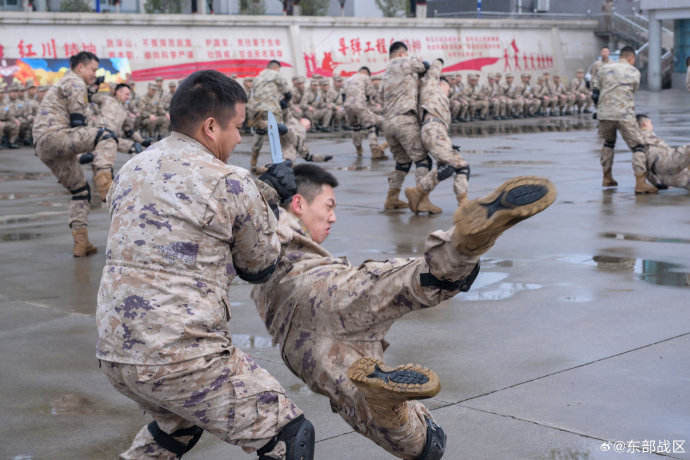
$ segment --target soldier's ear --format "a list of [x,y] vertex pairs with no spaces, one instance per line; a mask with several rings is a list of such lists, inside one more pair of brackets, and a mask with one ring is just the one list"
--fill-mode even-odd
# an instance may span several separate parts
[[292,198],[289,209],[292,213],[298,217],[302,216],[305,203],[305,200],[303,196],[299,194],[295,194]]

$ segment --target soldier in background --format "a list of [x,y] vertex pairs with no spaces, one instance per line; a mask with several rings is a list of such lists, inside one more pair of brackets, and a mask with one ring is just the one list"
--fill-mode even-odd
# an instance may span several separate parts
[[[521,98],[523,103],[523,108],[517,117],[522,118],[533,117],[542,105],[542,101],[534,91],[534,87],[530,84],[531,76],[528,72],[521,75],[521,82],[516,89]],[[539,93],[544,95],[542,98],[547,97],[546,95],[547,89],[543,85]]]
[[646,149],[642,135],[635,116],[634,93],[638,89],[640,81],[640,72],[634,66],[636,57],[634,48],[626,46],[621,51],[619,60],[605,65],[600,69],[593,81],[593,93],[592,98],[597,105],[599,125],[599,135],[604,141],[600,160],[603,171],[602,187],[618,186],[612,175],[612,170],[617,132],[620,131],[621,135],[633,154],[632,163],[636,181],[635,194],[656,193],[658,188],[646,183]]
[[50,168],[60,184],[68,190],[72,196],[69,212],[69,223],[74,241],[73,256],[78,257],[91,255],[97,252],[97,248],[90,243],[87,229],[91,195],[90,187],[77,160],[77,155],[87,152],[93,152],[94,158],[93,163],[96,170],[94,181],[99,197],[104,201],[113,181],[113,167],[117,146],[116,134],[104,128],[96,128],[87,125],[86,113],[89,96],[87,86],[94,83],[99,61],[97,56],[89,52],[83,51],[70,58],[70,69],[47,93],[41,102],[32,131],[37,156]]
[[0,106],[0,137],[2,141],[2,146],[12,149],[18,149],[21,147],[16,143],[19,132],[20,123],[15,116],[15,110],[10,100],[10,91],[14,83],[3,86],[2,103]]
[[592,66],[591,71],[591,75],[592,81],[595,77],[602,66],[608,64],[610,61],[609,57],[610,53],[609,47],[605,46],[601,48],[600,55],[601,59],[596,61]]
[[335,105],[335,109],[333,117],[334,130],[339,131],[346,123],[346,119],[344,105],[344,99],[345,95],[344,88],[344,82],[345,80],[343,76],[338,75],[333,78],[333,90],[337,96],[334,97]]
[[450,97],[451,111],[451,116],[453,120],[460,122],[464,122],[468,121],[467,116],[469,109],[469,100],[465,95],[465,87],[463,83],[461,73],[455,76],[453,93]]
[[9,86],[8,115],[8,119],[13,120],[17,127],[17,135],[12,139],[8,139],[10,145],[13,144],[19,145],[17,142],[23,140],[23,136],[27,135],[27,131],[31,126],[26,115],[26,103],[24,99],[24,87],[20,82],[16,81]]
[[[168,114],[169,113],[170,103],[172,99],[174,93],[177,87],[177,81],[170,81],[168,85],[169,90],[161,96],[160,103],[161,108]],[[169,121],[169,116],[166,116],[167,120]]]
[[370,71],[368,67],[362,66],[357,72],[347,79],[344,86],[346,95],[344,105],[348,124],[352,130],[352,142],[356,149],[357,156],[361,157],[363,153],[361,129],[366,130],[372,157],[373,160],[387,159],[382,150],[378,142],[378,138],[376,130],[376,116],[371,110],[369,103],[371,99],[376,97],[377,92],[370,78]]
[[573,104],[575,100],[575,96],[569,92],[565,85],[561,82],[561,78],[559,74],[554,74],[552,88],[554,92],[553,95],[558,98],[559,115],[570,115],[571,113]]
[[[247,95],[248,100],[251,101],[253,93],[253,77],[248,77],[243,79],[242,84],[244,90]],[[243,124],[242,133],[247,135],[251,134],[251,129],[248,125],[248,120],[252,119],[252,114],[250,109],[247,105],[246,111],[246,115],[245,120]]]
[[312,162],[328,162],[334,157],[330,155],[312,154],[306,144],[307,131],[310,129],[310,120],[303,117],[298,118],[293,115],[292,105],[283,110],[283,116],[287,128],[287,132],[280,136],[281,149],[283,154],[283,161],[288,161],[293,165],[296,165],[298,156],[307,161]]
[[147,132],[148,136],[160,139],[167,130],[168,120],[167,114],[160,105],[160,96],[158,92],[159,88],[155,83],[149,83],[147,93],[139,98],[137,106],[137,111],[139,115],[139,125],[141,129]]
[[268,111],[272,112],[278,123],[284,123],[281,105],[281,100],[287,99],[288,104],[291,97],[286,79],[280,73],[281,63],[272,59],[267,65],[266,69],[262,70],[254,79],[252,87],[253,91],[250,106],[252,117],[247,124],[255,131],[254,142],[251,152],[250,167],[252,172],[256,174],[263,172],[265,168],[257,166],[258,159],[268,129]]
[[465,89],[464,95],[469,101],[469,109],[467,115],[468,121],[472,121],[475,117],[481,120],[486,120],[488,115],[489,105],[488,93],[486,88],[478,83],[479,78],[479,74],[473,73],[468,75],[468,85]]
[[[118,151],[124,153],[133,154],[142,152],[145,145],[149,145],[135,129],[135,117],[126,109],[126,103],[131,96],[131,89],[127,84],[121,83],[116,86],[114,96],[102,93],[98,93],[92,96],[92,102],[99,107],[99,115],[92,120],[93,125],[99,127],[104,127],[115,133],[118,137]],[[82,164],[86,161],[82,157],[80,160]]]
[[589,113],[591,112],[590,108],[592,103],[591,98],[591,92],[587,87],[586,82],[584,79],[584,69],[580,68],[576,70],[576,77],[571,80],[570,85],[570,91],[574,98],[574,104],[578,113]]
[[420,79],[419,98],[419,113],[421,121],[421,137],[423,148],[436,162],[436,168],[432,169],[423,177],[418,180],[416,187],[409,187],[405,189],[405,194],[408,200],[409,207],[414,213],[424,212],[435,213],[441,209],[429,202],[428,196],[440,182],[454,176],[453,189],[459,205],[467,199],[467,187],[470,174],[469,164],[456,152],[448,134],[448,130],[450,123],[450,106],[448,97],[450,93],[450,84],[445,78],[440,76],[443,66],[443,62],[440,58],[431,63],[430,67]]

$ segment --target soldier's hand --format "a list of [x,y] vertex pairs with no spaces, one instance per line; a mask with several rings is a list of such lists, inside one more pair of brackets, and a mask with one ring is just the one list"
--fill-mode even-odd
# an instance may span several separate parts
[[260,176],[259,179],[265,182],[275,189],[281,199],[281,204],[285,204],[291,200],[293,195],[297,192],[297,186],[293,170],[287,163],[278,163],[277,164],[267,165],[267,171]]

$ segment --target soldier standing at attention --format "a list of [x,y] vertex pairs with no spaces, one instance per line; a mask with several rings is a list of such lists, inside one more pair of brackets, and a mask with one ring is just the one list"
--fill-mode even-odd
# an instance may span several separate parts
[[246,170],[225,163],[239,141],[247,97],[240,84],[216,71],[207,69],[186,77],[171,100],[171,135],[153,145],[145,154],[135,156],[121,168],[108,197],[111,221],[106,260],[98,295],[97,322],[99,336],[97,354],[105,374],[114,387],[150,414],[155,420],[141,429],[121,459],[177,459],[190,449],[205,430],[249,452],[259,451],[260,459],[313,460],[314,430],[278,382],[251,358],[232,344],[227,323],[230,319],[228,292],[235,275],[251,283],[264,283],[274,271],[280,251],[275,216],[257,186],[286,200],[297,190],[291,169],[282,163],[273,166],[263,179],[271,182],[275,190],[253,179]]
[[621,51],[619,61],[611,62],[601,67],[593,81],[593,91],[592,98],[597,106],[599,125],[599,135],[604,141],[600,160],[603,171],[602,187],[618,186],[612,175],[612,170],[617,132],[620,131],[621,135],[633,154],[632,163],[636,181],[635,194],[656,193],[657,188],[645,182],[646,170],[646,148],[636,118],[634,98],[634,93],[638,89],[640,81],[640,72],[634,66],[636,58],[635,51],[632,47],[626,46]]
[[252,118],[247,124],[254,129],[255,135],[254,145],[252,146],[250,164],[252,173],[256,174],[262,172],[264,168],[257,167],[258,158],[265,138],[267,133],[268,121],[268,117],[267,113],[270,111],[275,115],[277,123],[283,123],[282,111],[280,101],[285,98],[289,101],[291,95],[289,89],[286,79],[280,74],[281,64],[277,60],[272,60],[267,64],[267,68],[262,71],[253,79],[252,94],[253,99],[251,108]]
[[32,134],[35,144],[36,155],[49,167],[58,180],[72,195],[69,213],[69,226],[72,231],[74,242],[73,256],[78,257],[90,255],[97,252],[97,248],[89,242],[87,228],[91,195],[90,188],[76,156],[86,152],[93,152],[94,158],[93,163],[96,170],[94,181],[99,197],[104,201],[112,183],[112,170],[117,148],[117,135],[106,128],[99,128],[87,126],[86,112],[89,101],[87,86],[95,82],[99,61],[97,55],[84,51],[70,57],[70,70],[53,86],[49,90],[41,102],[34,124]]
[[335,257],[320,246],[327,238],[336,219],[336,200],[334,189],[339,183],[332,174],[313,164],[302,164],[295,167],[297,193],[280,213],[278,232],[282,248],[275,272],[266,283],[253,288],[252,297],[269,333],[279,345],[282,358],[290,370],[308,385],[311,390],[329,398],[331,406],[354,430],[368,438],[394,456],[405,459],[438,460],[443,456],[446,442],[444,431],[435,422],[429,410],[418,400],[434,396],[441,390],[438,375],[427,368],[411,364],[390,368],[384,365],[385,335],[396,320],[410,312],[436,306],[441,302],[469,289],[479,271],[479,256],[488,250],[504,230],[544,209],[554,201],[557,191],[547,179],[526,177],[512,179],[484,198],[465,202],[455,213],[453,226],[447,231],[435,231],[427,236],[422,257],[390,259],[384,262],[368,261],[354,267],[343,257]]
[[[418,81],[419,75],[426,71],[426,66],[422,61],[415,57],[408,56],[407,46],[401,41],[391,43],[389,50],[390,61],[385,72],[382,84],[384,104],[384,133],[395,162],[395,168],[390,174],[388,178],[389,187],[383,209],[407,208],[409,204],[399,199],[399,195],[405,178],[411,167],[415,161],[415,178],[417,182],[428,173],[431,168],[431,160],[423,148],[421,140],[421,130],[418,118]],[[435,212],[440,213],[441,209],[428,202]]]
[[450,93],[450,84],[445,78],[440,76],[443,66],[443,61],[439,58],[431,64],[429,69],[420,80],[419,111],[421,122],[421,138],[423,147],[436,162],[437,166],[420,179],[416,187],[409,187],[404,190],[411,210],[416,213],[423,212],[431,213],[435,210],[433,206],[429,206],[428,197],[440,181],[447,179],[454,175],[453,189],[459,205],[467,199],[467,187],[470,174],[469,164],[455,151],[448,133],[450,122],[450,105],[448,97]]

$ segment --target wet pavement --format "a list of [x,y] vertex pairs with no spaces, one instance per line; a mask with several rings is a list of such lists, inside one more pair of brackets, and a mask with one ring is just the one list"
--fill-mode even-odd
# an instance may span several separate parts
[[[447,459],[553,459],[690,458],[690,257],[690,193],[676,188],[653,196],[635,196],[630,154],[619,137],[614,174],[620,185],[603,191],[595,122],[584,116],[470,123],[452,126],[453,139],[471,165],[470,197],[486,194],[509,177],[534,174],[548,177],[558,186],[559,196],[551,208],[509,230],[483,258],[482,270],[472,289],[432,309],[408,315],[393,326],[386,339],[392,344],[386,354],[388,363],[418,362],[438,371],[444,389],[427,404],[448,435]],[[114,459],[149,418],[109,385],[95,359],[95,303],[108,228],[108,214],[103,206],[91,210],[89,233],[100,252],[91,258],[73,259],[70,233],[66,226],[69,197],[29,148],[0,151],[0,365],[0,459]],[[347,255],[351,262],[421,254],[426,233],[451,226],[455,200],[449,182],[442,183],[430,198],[445,211],[437,216],[416,216],[408,211],[383,212],[387,174],[394,162],[357,159],[346,133],[314,136],[309,142],[312,152],[336,155],[326,166],[340,179],[336,225],[324,246],[335,255]],[[235,342],[275,375],[316,426],[318,459],[386,459],[391,457],[332,414],[326,398],[312,393],[287,370],[254,310],[247,284],[238,281],[231,287],[232,330]],[[651,115],[659,135],[672,145],[690,142],[690,94],[671,90],[637,95],[638,109]],[[185,459],[256,458],[207,434]],[[251,139],[246,138],[229,161],[247,168]],[[261,159],[270,160],[267,143]],[[117,167],[129,158],[119,154]]]

